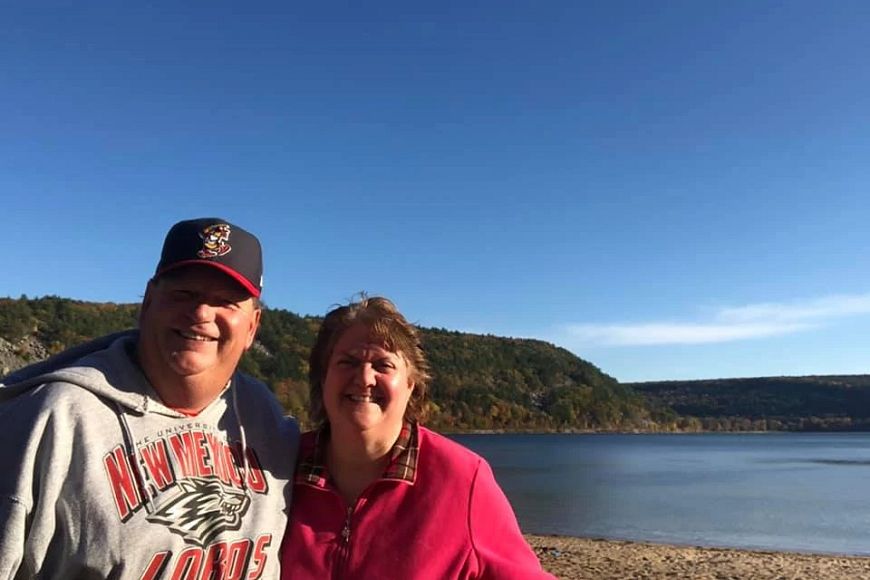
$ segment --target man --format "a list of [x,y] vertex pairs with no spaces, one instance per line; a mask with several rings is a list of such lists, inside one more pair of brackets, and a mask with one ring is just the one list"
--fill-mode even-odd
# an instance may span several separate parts
[[278,551],[286,523],[299,431],[264,385],[235,371],[242,354],[252,345],[259,322],[262,264],[260,244],[252,234],[222,219],[206,218],[179,222],[168,232],[154,277],[147,284],[137,331],[108,336],[7,376],[0,390],[0,578],[254,579],[278,577]]

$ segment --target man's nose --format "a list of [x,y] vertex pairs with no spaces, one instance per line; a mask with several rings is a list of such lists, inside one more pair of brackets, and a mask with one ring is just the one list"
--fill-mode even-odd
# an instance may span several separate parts
[[196,322],[208,322],[212,320],[214,316],[214,309],[206,300],[198,299],[193,301],[188,312],[189,317]]

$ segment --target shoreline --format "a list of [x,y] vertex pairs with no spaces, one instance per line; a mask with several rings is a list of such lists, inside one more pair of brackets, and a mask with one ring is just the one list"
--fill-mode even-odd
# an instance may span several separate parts
[[685,546],[620,540],[611,540],[549,535],[525,534],[526,539],[535,551],[544,568],[563,580],[613,580],[631,578],[654,580],[659,578],[678,579],[694,579],[745,578],[755,580],[790,578],[811,578],[815,580],[840,580],[870,577],[870,556],[839,555],[742,549]]

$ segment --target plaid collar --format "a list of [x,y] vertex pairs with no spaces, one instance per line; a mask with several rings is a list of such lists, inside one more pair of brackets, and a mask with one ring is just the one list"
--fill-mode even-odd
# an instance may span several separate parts
[[[419,445],[418,426],[416,422],[405,422],[397,439],[390,452],[390,462],[380,480],[402,481],[413,484],[415,482],[419,452]],[[326,454],[329,437],[329,426],[325,425],[313,433],[313,445],[302,447],[295,477],[295,482],[323,488],[331,481],[326,465]]]

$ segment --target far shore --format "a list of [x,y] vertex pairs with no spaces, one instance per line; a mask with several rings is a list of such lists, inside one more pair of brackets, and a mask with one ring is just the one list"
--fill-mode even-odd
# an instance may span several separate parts
[[683,579],[687,580],[724,579],[771,580],[775,579],[850,580],[870,577],[870,557],[694,547],[638,542],[526,534],[526,538],[537,554],[544,568],[562,580]]

